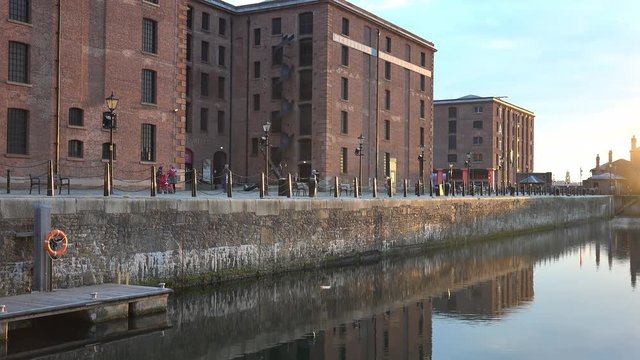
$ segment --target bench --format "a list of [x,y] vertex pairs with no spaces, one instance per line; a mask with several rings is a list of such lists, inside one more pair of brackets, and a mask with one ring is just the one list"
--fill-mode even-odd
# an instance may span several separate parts
[[308,192],[308,185],[304,183],[300,182],[294,182],[292,186],[292,189],[295,196],[307,196]]
[[[59,174],[54,177],[54,187],[58,187],[60,195],[64,186],[68,187],[67,188],[67,193],[70,194],[70,178],[66,177],[63,177]],[[37,187],[39,195],[41,192],[41,185],[43,181],[40,176],[34,176],[29,173],[30,183],[30,187],[29,194],[31,194],[34,186],[38,186]]]

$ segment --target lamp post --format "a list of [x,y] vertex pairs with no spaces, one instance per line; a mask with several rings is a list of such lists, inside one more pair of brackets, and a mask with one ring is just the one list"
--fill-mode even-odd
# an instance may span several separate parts
[[359,157],[358,180],[358,193],[361,194],[362,182],[362,165],[363,147],[365,138],[361,133],[360,136],[356,139],[358,139],[358,146],[355,150],[355,154]]
[[419,165],[419,181],[420,185],[419,192],[423,194],[424,174],[424,157],[425,147],[424,145],[420,145],[419,150],[420,148],[420,153],[418,157]]
[[452,195],[453,187],[453,168],[454,164],[453,163],[449,163],[449,176],[448,180],[449,184],[449,189],[448,191],[449,195]]
[[109,148],[109,171],[110,193],[113,193],[113,166],[114,152],[113,133],[113,129],[116,128],[116,116],[115,111],[118,105],[119,99],[112,92],[110,96],[105,99],[106,105],[109,111],[103,118],[103,128],[108,128],[110,133]]
[[465,164],[467,168],[468,178],[469,178],[468,185],[469,190],[468,190],[471,195],[474,195],[474,192],[472,182],[471,169],[472,155],[471,151],[466,154],[466,159]]
[[262,139],[263,140],[265,159],[265,171],[266,181],[264,192],[268,195],[269,173],[269,151],[270,145],[269,141],[271,122],[267,121],[263,126],[264,135]]

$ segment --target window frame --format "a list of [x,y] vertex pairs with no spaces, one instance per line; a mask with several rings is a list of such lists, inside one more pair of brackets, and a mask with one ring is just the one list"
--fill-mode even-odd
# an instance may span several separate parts
[[203,11],[201,15],[201,30],[205,32],[209,32],[210,30],[210,14],[208,13]]
[[158,54],[158,22],[150,18],[143,18],[143,27],[142,34],[143,32],[142,41],[142,51],[146,53],[153,54]]
[[345,45],[341,45],[341,65],[347,67],[349,66],[349,47]]
[[345,17],[342,17],[341,26],[341,34],[348,37],[349,35],[349,19]]
[[304,12],[299,14],[298,15],[298,35],[302,36],[309,35],[313,35],[313,22],[314,16],[313,12]]
[[73,139],[68,141],[68,150],[67,154],[68,158],[80,159],[84,158],[84,144],[81,140]]
[[8,6],[9,4],[8,18],[13,21],[29,24],[31,23],[31,5],[30,0],[10,0]]
[[[153,70],[149,69],[142,69],[142,104],[157,104],[157,72]],[[145,76],[151,76],[148,78]]]
[[157,154],[156,153],[156,133],[157,135],[156,125],[148,123],[142,123],[141,126],[141,144],[140,142],[141,150],[141,161],[150,162],[155,162]]
[[84,110],[80,108],[76,107],[70,107],[68,111],[68,124],[69,126],[80,127],[84,127]]
[[7,154],[18,155],[29,155],[29,138],[30,116],[29,110],[17,108],[7,108],[7,116],[6,149]]
[[349,123],[348,118],[348,112],[343,110],[341,112],[341,124],[340,128],[341,134],[346,135],[348,134]]
[[205,107],[201,107],[200,110],[200,124],[199,129],[200,127],[200,132],[208,133],[209,113],[208,111],[209,109]]
[[341,77],[341,90],[340,99],[346,101],[350,100],[349,99],[349,90],[348,78],[344,77]]
[[30,84],[30,45],[25,43],[14,41],[9,41],[8,60],[8,81],[10,82],[22,84]]
[[271,34],[274,35],[281,35],[282,33],[282,19],[281,17],[271,18]]

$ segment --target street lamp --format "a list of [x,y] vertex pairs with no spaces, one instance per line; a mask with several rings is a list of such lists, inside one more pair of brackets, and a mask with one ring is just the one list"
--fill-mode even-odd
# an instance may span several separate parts
[[109,149],[109,173],[110,189],[110,193],[113,193],[113,164],[114,154],[113,133],[113,129],[116,128],[116,116],[115,111],[118,105],[119,99],[112,92],[110,96],[105,99],[106,105],[109,111],[108,113],[104,114],[103,119],[103,128],[108,128],[110,132]]
[[420,149],[420,153],[418,157],[419,165],[419,192],[423,194],[424,174],[424,157],[425,147],[423,143],[419,148]]
[[359,157],[358,182],[358,194],[361,194],[362,182],[362,165],[363,147],[365,138],[361,133],[360,136],[356,139],[358,139],[358,146],[355,150],[355,155]]
[[449,191],[448,189],[449,195],[453,195],[452,191],[453,191],[453,169],[454,165],[453,163],[449,163],[449,176],[448,180],[449,184]]
[[268,194],[269,174],[269,149],[270,145],[269,141],[271,122],[267,121],[263,126],[264,135],[262,138],[264,148],[265,160],[265,171],[266,181],[264,192],[266,194]]
[[473,180],[471,174],[471,169],[472,155],[471,151],[466,154],[466,159],[465,164],[467,168],[468,177],[469,179],[468,183],[469,190],[468,190],[471,195],[474,195],[474,189],[472,183]]

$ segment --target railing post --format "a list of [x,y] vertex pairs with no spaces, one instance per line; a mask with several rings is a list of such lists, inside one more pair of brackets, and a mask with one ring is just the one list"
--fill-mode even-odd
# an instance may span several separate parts
[[11,190],[11,170],[9,169],[7,169],[7,180],[6,193],[9,194],[10,194]]
[[55,194],[54,188],[53,169],[52,161],[50,159],[49,162],[47,177],[47,196],[54,196]]
[[265,194],[265,176],[264,172],[261,172],[260,176],[259,187],[259,195],[261,199],[264,198]]
[[429,193],[432,198],[434,194],[433,193],[433,185],[432,180],[430,180]]
[[408,185],[408,180],[406,179],[404,179],[403,184],[403,196],[406,197],[407,197]]
[[290,173],[288,173],[287,177],[287,181],[286,185],[287,187],[286,192],[287,198],[291,198],[292,194],[292,177]]
[[193,172],[191,180],[192,180],[191,189],[192,195],[190,196],[195,197],[197,196],[197,171],[195,168],[191,170]]
[[338,176],[335,176],[334,179],[334,187],[333,185],[334,190],[334,194],[333,194],[336,199],[339,195],[339,180]]
[[152,166],[151,169],[151,187],[150,196],[155,198],[157,190],[156,185],[156,170],[155,166]]
[[392,183],[392,179],[389,177],[387,177],[386,182],[387,189],[387,193],[388,197],[392,197],[393,195]]
[[373,198],[376,198],[378,194],[377,183],[377,178],[375,177],[373,178],[372,187],[372,194]]
[[232,189],[233,181],[232,179],[233,175],[231,170],[229,170],[226,181],[227,195],[228,198],[232,198]]
[[353,190],[354,198],[358,198],[360,195],[358,177],[354,177],[353,184]]
[[110,197],[110,184],[109,167],[108,163],[105,163],[104,170],[103,189],[103,195],[108,197],[109,195]]

